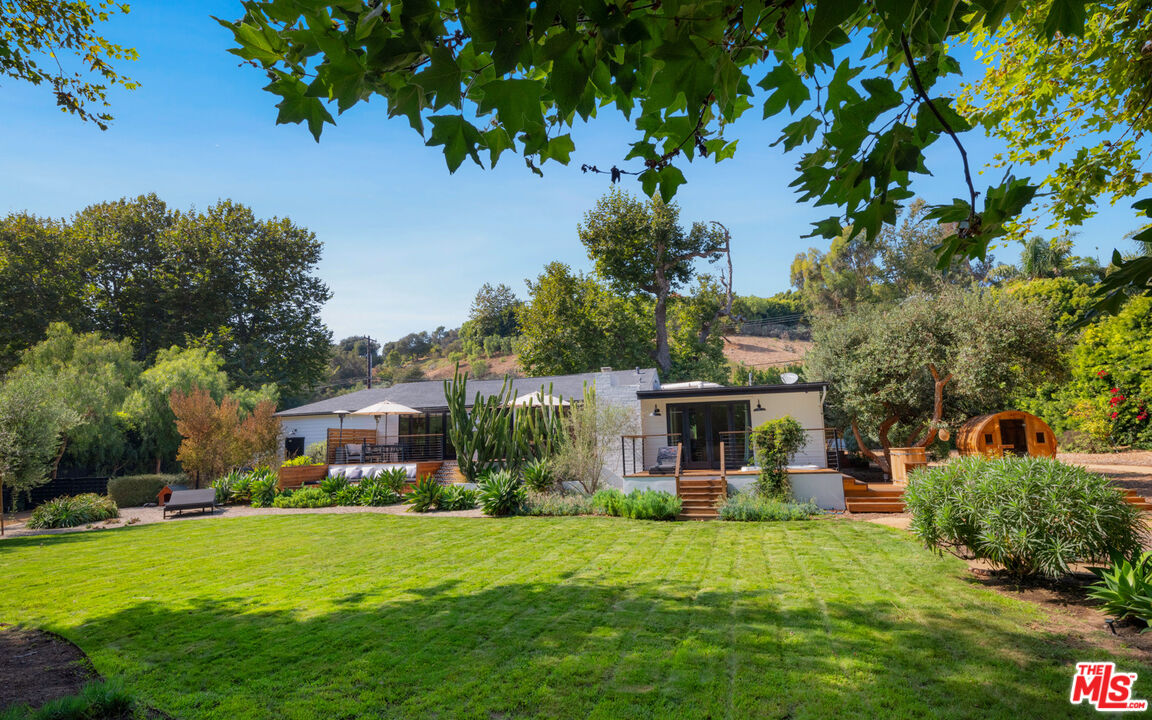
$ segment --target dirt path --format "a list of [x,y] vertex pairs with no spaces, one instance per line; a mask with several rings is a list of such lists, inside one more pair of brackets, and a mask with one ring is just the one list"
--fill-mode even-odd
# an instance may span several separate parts
[[409,513],[407,503],[380,507],[345,506],[321,508],[289,509],[285,508],[254,508],[244,505],[233,505],[225,506],[210,514],[192,511],[164,519],[161,507],[122,508],[120,518],[95,524],[71,528],[50,530],[36,530],[27,528],[26,523],[30,513],[19,513],[14,516],[6,516],[6,537],[15,537],[101,530],[140,524],[188,522],[192,521],[266,515],[333,514],[365,513],[393,515],[405,515],[413,517],[457,517],[480,518],[485,517],[480,509],[446,512]]
[[1080,465],[1091,471],[1107,476],[1119,487],[1136,491],[1141,495],[1152,498],[1152,451],[1128,451],[1117,453],[1058,453],[1057,459],[1067,463]]

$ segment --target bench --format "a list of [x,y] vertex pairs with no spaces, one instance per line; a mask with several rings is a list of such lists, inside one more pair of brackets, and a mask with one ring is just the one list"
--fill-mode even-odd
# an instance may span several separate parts
[[163,507],[163,517],[166,518],[169,511],[176,512],[194,509],[207,510],[214,512],[216,505],[216,489],[209,488],[198,490],[185,490],[173,491]]

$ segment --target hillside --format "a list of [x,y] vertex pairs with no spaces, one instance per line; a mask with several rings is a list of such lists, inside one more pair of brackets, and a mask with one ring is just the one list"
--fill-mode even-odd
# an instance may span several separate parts
[[[756,368],[763,368],[801,362],[806,352],[812,345],[811,341],[789,340],[769,337],[735,336],[725,337],[725,355],[729,361]],[[442,380],[451,378],[456,364],[445,358],[433,358],[403,365],[403,369],[419,369],[425,380]],[[495,355],[484,360],[488,371],[479,378],[499,378],[506,374],[521,376],[516,355]],[[469,368],[476,378],[475,369]]]

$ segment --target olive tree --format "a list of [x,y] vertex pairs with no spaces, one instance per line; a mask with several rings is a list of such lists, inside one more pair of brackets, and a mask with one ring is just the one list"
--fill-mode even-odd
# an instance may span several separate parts
[[[1012,295],[988,291],[951,289],[936,295],[914,295],[894,305],[863,305],[841,315],[817,317],[813,325],[814,349],[805,357],[806,375],[831,382],[828,401],[831,418],[851,430],[861,452],[889,472],[888,452],[893,446],[929,446],[944,427],[957,425],[970,416],[1004,409],[1018,390],[1035,386],[1059,376],[1062,371],[1061,344],[1049,326],[1047,312]],[[869,437],[879,443],[880,449],[869,448]]]
[[0,385],[0,492],[6,484],[13,489],[13,510],[19,493],[28,491],[48,481],[63,452],[63,436],[82,421],[79,415],[69,407],[59,389],[47,377],[15,370]]

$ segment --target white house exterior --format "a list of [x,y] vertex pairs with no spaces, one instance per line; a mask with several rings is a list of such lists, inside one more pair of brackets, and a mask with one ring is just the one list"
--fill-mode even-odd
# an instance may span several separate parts
[[[603,367],[599,372],[512,380],[516,396],[543,391],[578,402],[586,386],[595,386],[598,401],[628,409],[632,421],[623,438],[604,438],[611,446],[605,467],[605,483],[624,490],[651,488],[675,492],[675,478],[649,473],[660,447],[681,445],[682,469],[699,473],[720,472],[732,473],[728,484],[737,488],[753,480],[754,472],[738,473],[751,462],[747,446],[748,431],[766,421],[791,415],[806,429],[807,443],[794,459],[794,487],[799,498],[820,497],[825,507],[843,509],[843,493],[835,454],[836,446],[825,430],[823,403],[827,388],[825,382],[737,387],[698,382],[662,385],[654,368],[619,370]],[[420,452],[439,456],[419,459],[452,461],[455,455],[447,436],[447,410],[443,381],[425,381],[359,391],[277,413],[282,421],[282,448],[288,456],[300,453],[314,443],[325,441],[331,428],[377,430],[377,443],[403,443],[407,437],[433,438],[439,445],[422,445]],[[387,399],[422,412],[418,415],[375,418],[351,413]],[[468,396],[496,394],[503,385],[501,379],[468,382]]]

